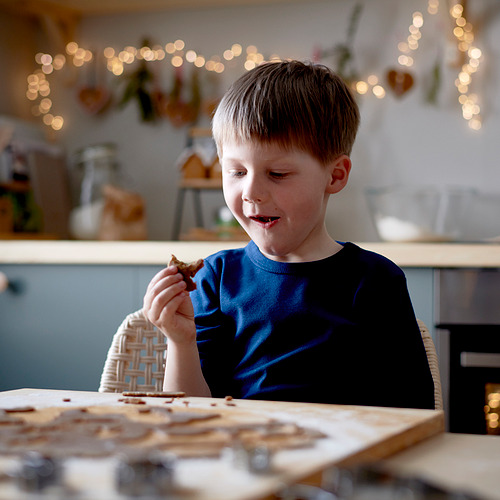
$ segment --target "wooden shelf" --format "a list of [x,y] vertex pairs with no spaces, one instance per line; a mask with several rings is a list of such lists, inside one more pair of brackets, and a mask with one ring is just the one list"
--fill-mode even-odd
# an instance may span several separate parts
[[233,228],[225,228],[218,231],[205,229],[206,228],[194,227],[188,232],[181,235],[180,238],[181,241],[242,241],[240,242],[249,241],[249,236],[245,233],[243,229],[235,227]]
[[25,193],[31,190],[31,186],[29,182],[23,181],[12,181],[10,182],[4,182],[0,183],[0,191],[12,192],[21,193]]
[[60,239],[56,234],[29,232],[0,232],[0,240],[55,240]]
[[185,189],[201,189],[199,190],[208,189],[222,189],[222,178],[188,178],[180,180],[179,187]]

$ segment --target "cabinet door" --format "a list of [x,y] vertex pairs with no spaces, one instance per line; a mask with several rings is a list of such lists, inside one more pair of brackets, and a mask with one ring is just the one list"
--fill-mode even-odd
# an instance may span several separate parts
[[7,276],[12,287],[0,295],[0,391],[25,387],[84,390],[97,390],[105,359],[114,333],[127,314],[141,306],[136,302],[137,270],[132,267],[120,266],[12,265],[3,265],[0,269]]

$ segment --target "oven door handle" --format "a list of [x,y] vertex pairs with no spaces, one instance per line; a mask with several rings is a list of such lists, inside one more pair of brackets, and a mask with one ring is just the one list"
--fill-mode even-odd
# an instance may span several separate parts
[[460,352],[460,363],[462,367],[469,367],[492,368],[500,368],[500,354],[495,353],[469,352]]

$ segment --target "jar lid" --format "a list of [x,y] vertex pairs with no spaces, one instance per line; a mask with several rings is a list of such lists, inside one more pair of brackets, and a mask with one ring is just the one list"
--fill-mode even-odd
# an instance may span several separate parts
[[103,143],[89,146],[82,148],[75,153],[75,157],[76,163],[83,163],[91,161],[106,159],[114,159],[116,155],[116,145],[113,143]]

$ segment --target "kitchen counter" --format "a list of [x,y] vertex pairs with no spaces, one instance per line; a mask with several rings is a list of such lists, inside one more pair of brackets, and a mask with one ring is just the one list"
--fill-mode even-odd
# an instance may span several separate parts
[[[67,264],[98,265],[102,264],[113,265],[163,265],[167,263],[172,252],[185,262],[203,258],[219,250],[244,246],[245,242],[190,242],[170,241],[122,242],[72,241],[12,241],[0,241],[0,264]],[[440,268],[447,267],[470,268],[500,268],[500,244],[444,243],[375,243],[363,242],[357,244],[364,248],[384,255],[402,267],[419,267]]]

